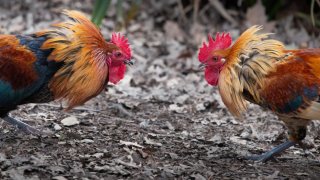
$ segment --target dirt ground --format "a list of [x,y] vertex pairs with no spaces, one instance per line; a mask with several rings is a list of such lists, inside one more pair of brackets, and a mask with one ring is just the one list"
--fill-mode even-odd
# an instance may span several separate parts
[[[251,104],[244,120],[240,121],[232,117],[223,104],[216,89],[205,82],[202,71],[198,68],[197,49],[206,32],[213,32],[229,29],[234,39],[242,32],[245,25],[233,26],[226,22],[219,25],[194,23],[188,32],[182,31],[185,27],[172,20],[178,14],[172,13],[170,17],[161,9],[163,5],[153,2],[151,9],[144,8],[130,24],[125,32],[134,50],[135,65],[129,68],[125,78],[117,86],[110,85],[109,89],[80,107],[68,112],[62,110],[58,101],[47,104],[30,104],[21,106],[18,110],[11,112],[12,116],[21,119],[47,133],[52,133],[41,138],[26,134],[0,120],[0,179],[117,179],[276,179],[319,179],[320,175],[319,147],[320,143],[320,127],[318,122],[313,122],[309,127],[309,132],[305,141],[308,145],[305,150],[299,147],[292,147],[274,161],[263,163],[257,163],[245,159],[246,155],[261,154],[286,140],[286,127],[271,113]],[[60,0],[48,1],[28,0],[26,1],[0,1],[0,28],[3,33],[30,33],[43,28],[48,28],[50,23],[59,21],[64,18],[59,12],[63,9],[77,9],[89,14],[93,8],[90,0],[82,1]],[[278,26],[273,28],[278,34],[273,37],[281,40],[286,39],[287,47],[319,47],[319,38],[302,28],[291,28],[293,21],[288,18],[278,22]],[[115,26],[115,11],[111,8],[101,28],[107,39]],[[207,20],[202,18],[202,22],[210,21],[210,16]],[[175,7],[170,2],[168,7]],[[207,12],[200,12],[201,17]],[[68,125],[66,121],[73,123]]]

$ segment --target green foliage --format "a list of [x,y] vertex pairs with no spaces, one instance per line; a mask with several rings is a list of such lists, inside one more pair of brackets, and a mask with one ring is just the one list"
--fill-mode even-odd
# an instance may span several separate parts
[[123,0],[118,0],[117,3],[117,19],[119,23],[117,25],[116,29],[118,30],[122,28],[128,26],[129,22],[135,18],[139,11],[140,10],[141,0],[135,0],[130,4],[130,8],[126,11],[126,13],[123,12],[122,4]]
[[267,13],[269,19],[275,19],[278,12],[280,12],[285,2],[284,0],[279,0],[273,1],[267,0],[263,0],[262,2],[264,5],[266,9],[266,13]]
[[[125,13],[123,10],[123,0],[117,0],[116,3],[116,16],[118,23],[116,28],[120,30],[123,26],[127,26],[130,21],[136,16],[140,8],[141,2],[141,0],[135,0],[131,1],[130,6],[127,12]],[[107,11],[111,3],[111,0],[96,0],[94,6],[92,17],[92,22],[96,24],[98,26],[100,26],[104,17],[105,17]]]
[[112,0],[96,0],[94,6],[92,17],[92,22],[94,23],[98,26],[100,26],[102,22],[103,18],[104,18],[108,8],[109,8],[111,1]]

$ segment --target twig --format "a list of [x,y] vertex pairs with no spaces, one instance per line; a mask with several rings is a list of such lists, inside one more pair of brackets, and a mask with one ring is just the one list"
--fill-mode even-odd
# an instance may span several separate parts
[[[81,107],[76,107],[72,109],[74,110],[85,111],[100,112],[103,110],[98,110],[89,108]],[[39,104],[39,106],[45,106],[50,107],[61,108],[61,106],[60,105],[48,104],[44,103],[46,104]]]
[[209,0],[210,4],[220,13],[220,15],[230,22],[233,25],[237,25],[237,23],[228,13],[220,2],[221,1],[215,0]]
[[140,168],[141,167],[141,163],[140,165],[136,165],[138,164],[132,162],[128,163],[123,161],[119,159],[116,159],[118,160],[114,160],[119,164],[133,168]]
[[205,4],[205,5],[199,12],[199,16],[205,15],[203,14],[211,7],[210,4]]
[[135,61],[140,62],[138,63],[147,62],[147,59],[144,57],[137,54],[135,54],[134,53],[132,61],[133,60],[135,64]]
[[139,148],[143,148],[141,149],[146,148],[144,146],[140,145],[136,142],[123,141],[121,140],[118,142],[123,145],[129,146],[133,146]]
[[[115,103],[110,103],[109,109],[110,108],[111,108],[119,110],[119,112],[127,116],[132,116],[132,114],[124,108],[121,104]],[[94,112],[98,112],[100,113],[104,111],[108,111],[107,110],[103,110],[87,108],[83,107],[75,107],[71,110],[85,111]],[[50,104],[39,104],[41,105],[50,107],[61,108],[61,106]]]
[[315,26],[314,12],[314,8],[315,0],[312,0],[310,8],[310,14],[313,27],[314,26]]
[[199,9],[199,5],[201,1],[202,0],[194,0],[193,13],[193,23],[196,23],[198,18]]
[[149,133],[147,134],[153,137],[176,137],[180,138],[181,137],[177,134],[161,134]]
[[112,103],[114,104],[110,104],[109,107],[110,108],[117,109],[119,113],[123,113],[122,114],[129,117],[132,116],[132,113],[131,113],[124,108],[122,104],[116,103]]
[[316,2],[320,8],[320,0],[312,0],[311,5],[310,9],[311,8],[310,12],[311,10],[310,14],[311,12],[311,20],[314,27],[316,24],[316,22],[314,16],[314,3]]
[[2,118],[4,120],[12,125],[13,125],[27,133],[30,134],[37,136],[41,136],[41,134],[42,132],[26,123],[17,119],[13,118],[9,116],[4,116],[6,117]]
[[178,6],[181,16],[183,23],[186,23],[187,22],[187,18],[184,10],[183,5],[181,0],[176,1],[178,2]]

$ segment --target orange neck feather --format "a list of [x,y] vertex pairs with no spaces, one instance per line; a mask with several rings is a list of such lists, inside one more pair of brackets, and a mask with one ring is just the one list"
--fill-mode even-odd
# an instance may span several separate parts
[[55,74],[49,83],[49,87],[53,93],[56,99],[62,99],[66,100],[68,105],[67,110],[82,104],[91,98],[99,94],[103,89],[108,80],[108,67],[110,64],[107,55],[119,47],[105,41],[99,29],[92,22],[79,12],[75,11],[63,11],[73,21],[68,21],[53,25],[57,29],[44,31],[37,34],[39,36],[47,36],[48,40],[42,45],[42,49],[54,49],[47,59],[59,62],[64,62],[64,65]]
[[[222,99],[232,114],[240,118],[242,113],[247,109],[247,103],[243,95],[244,88],[248,91],[253,94],[255,98],[259,98],[255,93],[255,88],[263,83],[262,80],[265,75],[272,70],[274,59],[279,58],[285,55],[284,46],[281,42],[271,39],[267,39],[269,34],[260,34],[256,33],[262,28],[258,26],[253,26],[242,33],[236,42],[228,50],[220,52],[226,59],[226,61],[220,73],[219,82],[219,89]],[[249,58],[252,53],[258,53],[261,58]],[[247,61],[242,61],[242,59],[247,59]]]

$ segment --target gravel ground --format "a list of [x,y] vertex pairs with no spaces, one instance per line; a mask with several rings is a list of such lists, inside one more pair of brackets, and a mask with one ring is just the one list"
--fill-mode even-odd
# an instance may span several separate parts
[[[263,164],[245,160],[245,156],[252,154],[260,154],[285,141],[286,137],[286,127],[271,113],[251,104],[244,121],[237,120],[231,116],[223,104],[216,89],[207,85],[203,77],[203,72],[198,68],[197,51],[198,46],[205,37],[206,32],[215,32],[219,30],[228,30],[235,39],[248,24],[257,22],[249,18],[255,15],[257,7],[251,9],[251,16],[247,15],[246,23],[236,26],[224,21],[221,25],[207,23],[211,18],[216,21],[214,13],[199,11],[200,22],[186,23],[181,18],[176,18],[176,5],[151,1],[142,7],[136,18],[129,23],[127,29],[121,31],[126,34],[134,49],[135,65],[129,68],[125,78],[116,86],[111,85],[109,89],[80,107],[68,112],[63,111],[58,101],[47,104],[31,104],[20,106],[18,110],[11,112],[12,116],[21,119],[45,132],[52,132],[54,135],[39,137],[28,135],[0,120],[0,179],[144,179],[249,179],[318,179],[320,175],[319,147],[320,143],[319,122],[313,122],[309,127],[309,132],[305,141],[308,145],[305,150],[299,147],[290,148],[277,159]],[[48,28],[51,23],[60,21],[64,18],[60,13],[62,9],[78,9],[90,15],[93,1],[52,0],[54,1],[28,0],[26,1],[0,1],[0,26],[2,33],[30,33],[43,28]],[[277,22],[277,26],[268,23],[268,28],[277,33],[274,37],[284,41],[290,47],[319,47],[319,38],[300,26],[295,26],[293,18],[289,16]],[[101,28],[104,35],[108,38],[116,25],[115,11],[111,8]],[[153,8],[146,8],[151,4]]]

